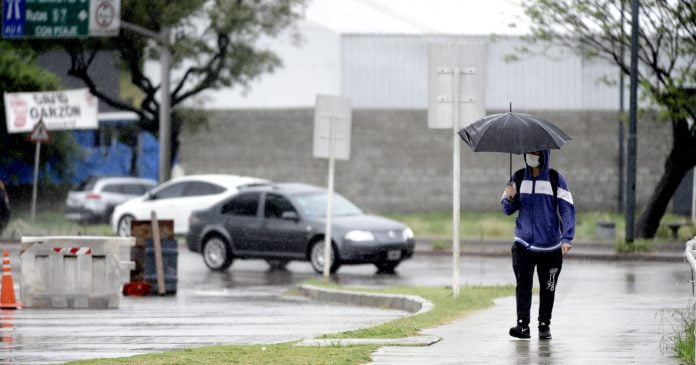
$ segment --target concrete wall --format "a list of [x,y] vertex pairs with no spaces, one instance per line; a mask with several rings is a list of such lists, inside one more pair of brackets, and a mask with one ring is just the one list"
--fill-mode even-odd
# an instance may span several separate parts
[[[431,130],[426,127],[426,110],[363,110],[353,110],[352,155],[350,161],[337,161],[335,189],[368,211],[377,212],[404,212],[447,211],[451,209],[452,134],[451,130]],[[203,173],[225,173],[251,175],[278,181],[299,181],[325,186],[327,179],[327,161],[312,158],[313,109],[218,110],[210,113],[210,127],[195,134],[185,133],[182,137],[180,160],[186,174]],[[610,210],[615,208],[617,191],[617,159],[616,114],[611,112],[559,111],[526,111],[553,121],[574,139],[561,150],[552,152],[552,165],[564,175],[569,182],[577,208],[584,210]],[[462,150],[462,210],[467,211],[489,211],[499,209],[499,200],[508,177],[509,159],[508,154],[492,153],[474,153],[464,144]],[[638,206],[644,206],[662,171],[663,163],[671,145],[671,132],[667,125],[643,119],[639,124],[638,191]],[[522,157],[513,155],[513,170],[523,167]]]

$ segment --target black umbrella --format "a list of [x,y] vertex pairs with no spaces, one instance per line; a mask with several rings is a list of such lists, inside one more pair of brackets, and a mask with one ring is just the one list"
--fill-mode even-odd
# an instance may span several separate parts
[[458,134],[471,148],[475,152],[499,152],[520,154],[547,149],[560,149],[566,141],[571,140],[569,136],[559,128],[550,122],[538,117],[522,113],[515,113],[511,112],[487,116],[460,130]]

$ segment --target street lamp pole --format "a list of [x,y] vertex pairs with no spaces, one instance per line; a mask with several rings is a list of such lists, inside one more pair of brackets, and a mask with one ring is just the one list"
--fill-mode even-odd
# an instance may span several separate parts
[[630,244],[634,241],[635,231],[635,216],[636,182],[637,150],[637,96],[638,70],[639,28],[639,0],[632,0],[632,7],[631,48],[630,85],[629,124],[628,146],[627,179],[626,220],[626,241]]
[[619,82],[619,109],[618,132],[618,189],[617,193],[618,197],[617,206],[617,211],[624,214],[624,196],[625,178],[624,167],[625,163],[624,136],[624,116],[625,108],[624,104],[625,100],[624,94],[625,88],[625,77],[623,68],[625,48],[623,45],[623,41],[625,34],[624,26],[625,20],[624,9],[625,11],[625,4],[622,0],[621,5],[621,27],[620,56],[621,62]]
[[171,114],[170,110],[171,106],[170,89],[171,57],[171,52],[169,48],[170,40],[170,31],[169,27],[163,27],[161,31],[161,37],[164,42],[161,44],[160,51],[161,74],[159,126],[160,147],[159,160],[159,182],[163,183],[171,179]]

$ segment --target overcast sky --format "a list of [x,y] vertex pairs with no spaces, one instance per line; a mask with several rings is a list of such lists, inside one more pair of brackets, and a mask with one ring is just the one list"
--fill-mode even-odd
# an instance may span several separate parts
[[[466,34],[520,34],[528,32],[528,25],[521,7],[521,0],[310,0],[305,14],[308,19],[342,33],[443,33]],[[509,27],[512,23],[516,27]]]

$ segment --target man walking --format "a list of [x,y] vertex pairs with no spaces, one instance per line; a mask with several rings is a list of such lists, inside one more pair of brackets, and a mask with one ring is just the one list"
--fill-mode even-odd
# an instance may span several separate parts
[[512,247],[512,260],[516,281],[516,294],[517,322],[515,327],[510,328],[509,335],[519,338],[530,338],[530,312],[534,271],[536,267],[540,287],[539,322],[539,339],[551,339],[550,324],[557,282],[562,266],[563,256],[571,250],[575,227],[575,213],[573,201],[568,185],[562,175],[550,168],[550,152],[546,150],[524,154],[526,168],[518,171],[513,175],[505,189],[502,199],[502,209],[507,216],[519,211],[516,221],[515,241]]

